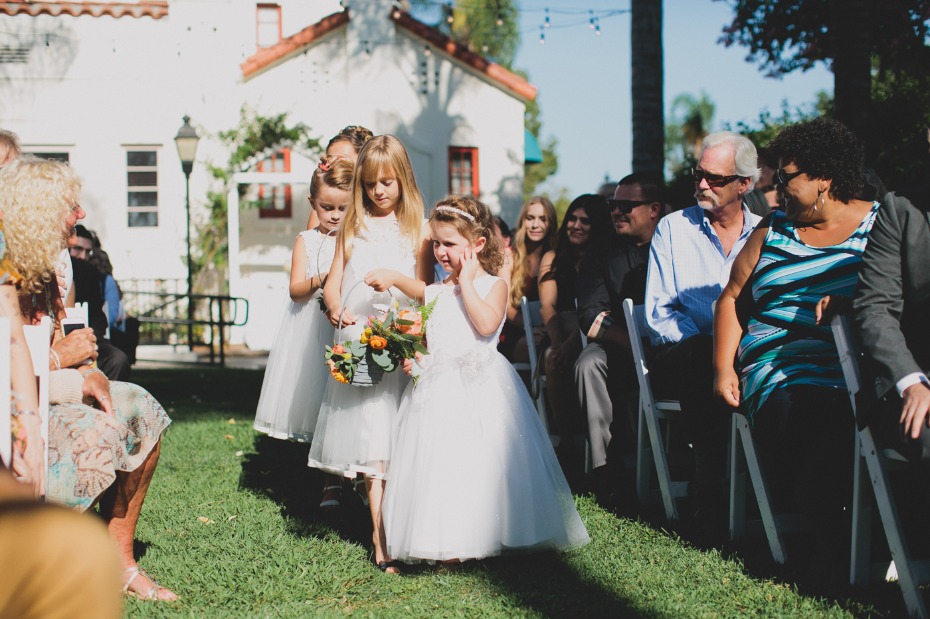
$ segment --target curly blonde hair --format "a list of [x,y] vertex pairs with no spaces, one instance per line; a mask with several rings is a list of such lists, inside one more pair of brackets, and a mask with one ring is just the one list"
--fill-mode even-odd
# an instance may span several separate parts
[[[494,218],[489,208],[473,196],[450,195],[437,203],[429,218],[430,223],[440,223],[450,225],[456,229],[461,235],[473,243],[483,237],[486,241],[484,248],[476,255],[482,268],[488,273],[496,275],[504,263],[504,256],[499,239],[494,226]],[[450,207],[445,210],[439,207]],[[466,216],[457,211],[465,212]],[[466,215],[472,216],[473,220]]]
[[[558,236],[556,211],[551,201],[543,196],[533,196],[523,206],[519,214],[513,245],[513,256],[514,268],[511,276],[510,289],[510,302],[513,307],[519,308],[524,291],[525,279],[529,265],[529,256],[535,252],[539,251],[541,256],[556,247]],[[526,237],[526,221],[529,209],[534,204],[539,204],[543,207],[547,224],[546,235],[538,245],[530,246]]]
[[0,211],[3,215],[4,227],[10,262],[23,278],[21,293],[39,293],[53,278],[56,263],[61,252],[65,247],[68,232],[65,228],[66,219],[72,208],[77,205],[81,190],[81,179],[68,164],[25,155],[0,169]]

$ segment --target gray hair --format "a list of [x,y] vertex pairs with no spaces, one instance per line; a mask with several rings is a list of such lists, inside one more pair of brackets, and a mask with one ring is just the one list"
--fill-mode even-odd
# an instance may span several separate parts
[[746,137],[732,131],[721,131],[719,132],[711,133],[704,137],[701,150],[701,156],[708,149],[723,145],[730,145],[734,148],[735,154],[734,160],[735,174],[750,179],[749,191],[753,189],[761,174],[761,170],[758,166],[758,157],[755,145]]

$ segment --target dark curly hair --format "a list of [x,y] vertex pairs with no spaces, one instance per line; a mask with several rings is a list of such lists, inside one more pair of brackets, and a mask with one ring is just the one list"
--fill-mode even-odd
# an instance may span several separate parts
[[812,179],[823,179],[832,181],[829,193],[831,197],[842,202],[853,200],[863,191],[864,147],[859,138],[842,123],[832,119],[821,117],[808,121],[800,122],[783,129],[769,146],[783,165],[792,162]]
[[570,243],[567,226],[570,215],[579,209],[584,209],[591,225],[591,233],[587,244],[598,243],[602,239],[614,234],[612,222],[605,197],[595,194],[583,194],[572,201],[568,208],[563,216],[562,223],[557,233],[556,256],[545,278],[554,278],[557,272],[564,269],[573,269],[577,253],[575,247]]

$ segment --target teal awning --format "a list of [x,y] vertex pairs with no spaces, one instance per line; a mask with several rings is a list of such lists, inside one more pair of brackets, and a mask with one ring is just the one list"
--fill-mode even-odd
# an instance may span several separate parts
[[532,133],[525,129],[525,163],[541,163],[543,160],[543,155],[536,137]]

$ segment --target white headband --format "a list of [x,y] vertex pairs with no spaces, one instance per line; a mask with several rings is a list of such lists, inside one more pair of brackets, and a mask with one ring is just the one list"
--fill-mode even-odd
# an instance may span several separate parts
[[446,211],[455,213],[460,215],[464,217],[472,222],[476,222],[476,218],[471,214],[461,209],[455,207],[444,205],[440,205],[435,208],[435,210],[440,211]]

